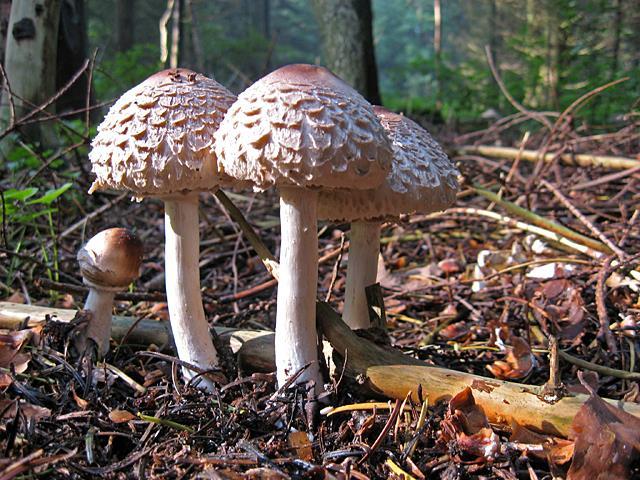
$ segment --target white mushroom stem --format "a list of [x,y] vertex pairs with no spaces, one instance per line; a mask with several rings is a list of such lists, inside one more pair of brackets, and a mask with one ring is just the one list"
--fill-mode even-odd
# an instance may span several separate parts
[[[204,370],[208,370],[218,365],[218,358],[204,313],[200,289],[198,198],[197,192],[182,196],[176,196],[165,199],[165,279],[170,322],[179,359],[194,365]],[[213,390],[213,384],[201,375],[198,379],[200,387],[209,390]],[[198,373],[183,367],[184,376],[189,380],[198,375]]]
[[344,304],[343,318],[346,324],[352,329],[365,329],[370,327],[370,321],[367,301],[365,291],[366,287],[375,283],[377,274],[377,261],[380,249],[380,222],[354,221],[351,225],[351,231]]
[[91,312],[91,317],[89,321],[84,334],[77,339],[77,346],[80,352],[86,348],[86,340],[91,339],[97,344],[99,357],[103,357],[109,351],[109,347],[112,319],[112,313],[115,294],[115,290],[105,290],[89,285],[89,293],[85,302],[84,309]]
[[305,366],[309,365],[297,379],[296,384],[314,381],[317,394],[324,388],[318,362],[316,325],[316,308],[318,269],[317,261],[318,257],[317,224],[316,208],[317,202],[317,192],[295,187],[282,187],[280,191],[281,245],[275,340],[275,353],[278,384],[282,387],[290,376],[295,374]]

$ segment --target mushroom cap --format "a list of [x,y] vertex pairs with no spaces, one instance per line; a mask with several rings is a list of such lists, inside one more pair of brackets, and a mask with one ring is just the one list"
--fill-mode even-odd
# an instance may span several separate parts
[[215,148],[220,168],[225,174],[240,180],[250,181],[257,191],[275,186],[371,188],[381,183],[389,170],[392,156],[391,145],[371,106],[360,94],[325,68],[311,65],[295,64],[283,67],[260,79],[238,96],[216,133]]
[[398,216],[402,214],[427,213],[445,209],[455,201],[458,184],[457,177],[459,173],[440,146],[426,130],[413,121],[404,116],[377,106],[374,109],[393,144],[394,157],[389,175],[381,186],[373,189],[356,191],[343,189],[329,193],[320,192],[318,203],[318,214],[319,218],[337,221],[378,220]]
[[213,145],[213,135],[230,106],[235,100],[235,96],[216,81],[186,69],[170,69],[156,73],[121,96],[111,108],[100,125],[89,155],[96,178],[89,192],[109,188],[118,190],[127,189],[132,191],[138,196],[151,196],[198,190],[211,190],[220,182]]
[[138,278],[143,256],[143,245],[136,235],[124,228],[111,228],[100,232],[91,238],[78,252],[77,258],[85,284],[98,288],[118,290],[125,287]]

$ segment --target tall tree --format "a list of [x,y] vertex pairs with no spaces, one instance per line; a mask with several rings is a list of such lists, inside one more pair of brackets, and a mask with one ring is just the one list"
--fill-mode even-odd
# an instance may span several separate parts
[[321,32],[323,56],[328,68],[341,77],[367,98],[371,103],[380,104],[381,100],[379,91],[372,30],[372,9],[370,0],[313,0],[314,11]]
[[11,6],[11,0],[0,0],[0,63],[4,64],[4,60],[6,43],[9,21]]
[[[56,76],[56,90],[62,89],[81,68],[87,57],[88,44],[85,0],[63,0],[61,7],[58,40],[58,58]],[[56,112],[77,111],[76,117],[82,115],[81,110],[86,107],[89,73],[85,73],[74,82],[56,102]]]
[[[20,0],[12,2],[5,56],[5,67],[8,83],[3,90],[1,120],[2,126],[7,127],[11,122],[23,116],[52,97],[55,92],[58,34],[61,4],[61,0]],[[39,142],[49,146],[56,141],[50,124],[38,123],[22,128],[21,132],[28,141]],[[12,146],[10,137],[5,137],[1,148],[5,155]],[[13,95],[8,94],[10,88]]]
[[134,43],[136,0],[116,0],[116,48],[118,52],[124,52],[130,49]]

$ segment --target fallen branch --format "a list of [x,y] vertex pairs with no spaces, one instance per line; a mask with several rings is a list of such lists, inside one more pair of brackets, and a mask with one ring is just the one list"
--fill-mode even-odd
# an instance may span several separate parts
[[[419,401],[417,393],[419,386],[424,397],[429,399],[430,404],[448,400],[457,393],[467,387],[472,389],[476,403],[482,407],[490,422],[509,429],[513,422],[546,434],[568,436],[571,432],[571,425],[576,414],[589,397],[585,395],[566,396],[555,402],[544,400],[543,387],[503,381],[431,366],[421,361],[393,350],[380,347],[365,339],[359,337],[344,324],[336,313],[326,304],[318,303],[317,318],[323,333],[342,359],[346,358],[345,376],[356,381],[369,391],[386,397],[403,400],[410,392],[413,400]],[[606,401],[640,418],[640,405],[634,403],[608,400]]]
[[[468,145],[459,147],[455,150],[458,155],[481,155],[489,157],[500,158],[511,160],[518,158],[518,154],[522,160],[533,162],[537,162],[541,160],[548,163],[553,161],[558,154],[552,153],[546,153],[542,156],[540,151],[532,150],[523,150],[520,152],[519,148],[488,146],[478,146]],[[560,160],[567,165],[577,165],[585,167],[590,166],[600,166],[606,168],[623,170],[640,166],[640,160],[623,157],[586,154],[572,154],[566,153],[559,156]]]
[[[584,395],[567,396],[555,402],[544,400],[543,387],[503,381],[432,366],[389,348],[384,348],[358,336],[344,324],[337,313],[328,304],[317,302],[317,318],[322,331],[335,350],[336,360],[342,363],[347,357],[344,373],[345,377],[361,385],[363,389],[373,394],[394,399],[404,400],[409,393],[414,401],[418,401],[418,389],[431,405],[441,401],[446,401],[466,387],[471,387],[476,401],[484,410],[491,422],[507,429],[515,422],[519,424],[546,434],[566,436],[570,434],[573,418],[588,397]],[[270,372],[275,370],[274,349],[274,334],[267,331],[242,331],[225,328],[215,328],[221,338],[230,342],[232,348],[238,355],[240,368],[246,371]],[[0,328],[11,328],[20,325],[28,315],[30,324],[44,321],[48,315],[59,321],[69,321],[75,317],[76,310],[57,309],[22,305],[0,302]],[[154,343],[163,338],[168,341],[169,337],[164,323],[142,319],[128,336],[140,343],[145,339],[155,339]],[[113,337],[118,340],[127,332],[136,320],[129,317],[114,317]],[[634,403],[606,400],[610,403],[640,418],[640,405]]]

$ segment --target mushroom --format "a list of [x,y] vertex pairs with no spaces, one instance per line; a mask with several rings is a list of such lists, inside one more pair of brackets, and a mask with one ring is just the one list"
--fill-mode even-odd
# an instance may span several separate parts
[[143,245],[136,235],[124,228],[112,228],[100,232],[89,240],[78,252],[77,257],[84,283],[89,287],[89,293],[85,303],[84,309],[91,313],[87,326],[74,337],[77,352],[84,352],[88,346],[88,340],[92,340],[97,346],[100,358],[108,353],[111,328],[113,303],[116,292],[124,290],[127,286],[138,278],[143,255]]
[[380,249],[380,227],[382,219],[397,218],[400,214],[429,213],[447,208],[455,200],[458,187],[457,177],[459,173],[440,146],[427,131],[411,120],[381,107],[375,106],[374,110],[392,142],[394,155],[391,170],[384,183],[378,188],[367,190],[344,190],[320,193],[318,207],[319,218],[342,221],[351,221],[351,231],[343,316],[345,322],[353,329],[369,328],[370,324],[365,288],[376,282],[377,260]]
[[[228,108],[235,99],[234,95],[216,81],[186,69],[171,69],[157,73],[127,92],[113,105],[98,129],[90,156],[93,171],[97,177],[89,192],[107,188],[131,190],[138,197],[157,197],[165,202],[165,279],[170,320],[178,355],[181,360],[202,370],[210,370],[218,365],[218,358],[204,313],[200,291],[199,256],[198,192],[214,190],[221,181],[213,148],[213,135]],[[185,366],[182,371],[189,380],[197,376],[202,388],[213,389],[212,382]]]
[[216,132],[215,147],[221,171],[235,178],[252,182],[258,192],[276,185],[280,195],[281,243],[275,338],[275,350],[278,384],[282,387],[293,374],[300,373],[295,384],[314,384],[316,394],[323,389],[317,356],[317,338],[315,322],[318,271],[317,266],[317,221],[316,208],[318,191],[340,188],[371,188],[381,183],[388,172],[391,156],[390,144],[369,103],[359,94],[325,68],[310,65],[299,64],[282,67],[256,82],[239,96]]

